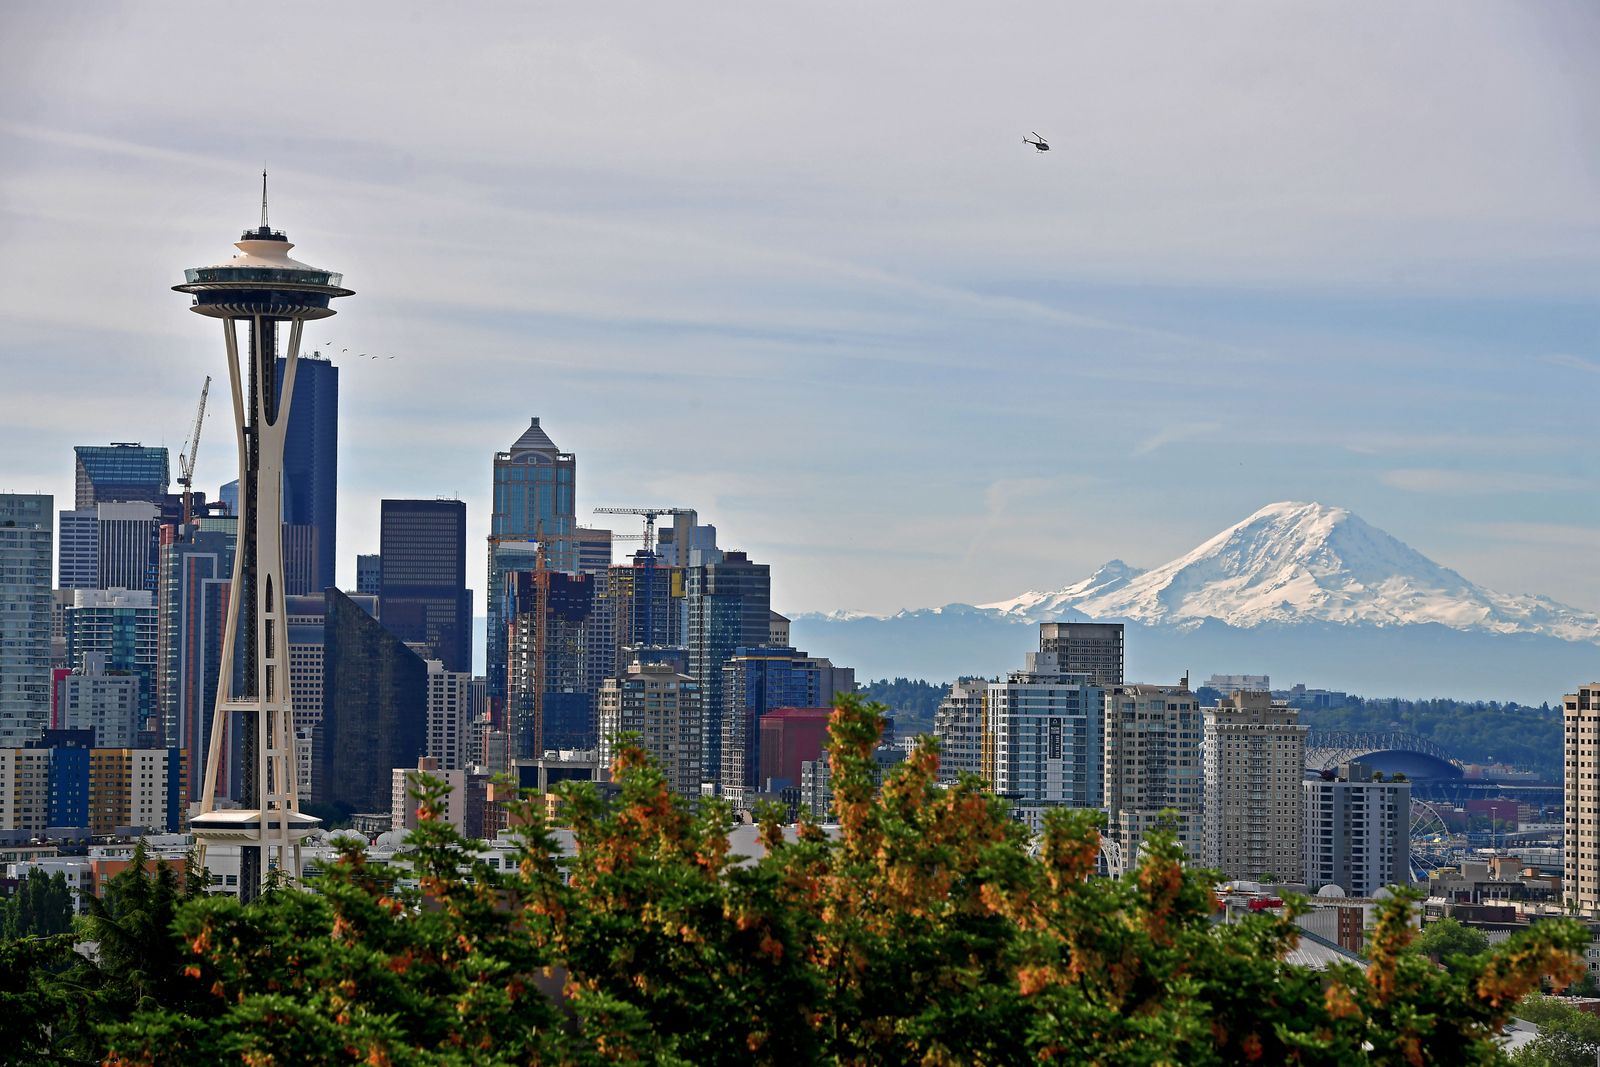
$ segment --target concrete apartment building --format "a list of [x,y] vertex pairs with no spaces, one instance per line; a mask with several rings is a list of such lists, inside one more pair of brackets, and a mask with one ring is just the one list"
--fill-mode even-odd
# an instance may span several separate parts
[[939,778],[941,782],[953,783],[966,773],[979,774],[983,772],[983,728],[984,704],[988,683],[983,678],[962,678],[955,682],[935,712],[933,733],[940,743],[940,763]]
[[[394,768],[391,773],[391,798],[392,830],[403,832],[415,829],[419,822],[417,802],[412,795],[419,776],[426,776],[441,781],[450,788],[444,800],[444,808],[439,813],[442,819],[462,832],[466,832],[468,800],[467,773],[464,769],[443,767],[437,758],[425,756],[419,758],[415,768]],[[440,661],[429,660],[430,667]]]
[[1125,864],[1131,869],[1145,835],[1160,825],[1175,830],[1189,860],[1199,860],[1202,849],[1204,790],[1202,783],[1201,743],[1204,725],[1197,698],[1186,686],[1136,685],[1116,685],[1106,692],[1104,720],[1104,795],[1108,818],[1107,835],[1120,846]]
[[0,830],[42,834],[55,828],[108,836],[136,827],[164,833],[181,830],[183,785],[187,769],[186,755],[179,749],[95,747],[88,731],[48,731],[43,739],[27,747],[0,749]]
[[1301,781],[1305,802],[1305,878],[1313,890],[1335,884],[1351,897],[1370,897],[1384,887],[1410,884],[1410,782],[1373,781],[1371,769],[1354,760],[1324,774],[1322,778]]
[[608,768],[614,755],[614,737],[623,732],[636,734],[642,747],[651,754],[665,775],[670,789],[686,797],[700,794],[702,747],[702,707],[700,686],[694,678],[680,673],[668,663],[634,662],[623,677],[608,679],[600,692],[598,722],[598,761],[601,768]]
[[31,834],[42,834],[49,824],[50,804],[49,787],[51,752],[43,748],[6,748],[0,748],[0,830],[25,832]]
[[61,728],[71,730],[93,729],[97,746],[108,748],[128,748],[137,744],[143,725],[139,712],[141,679],[136,675],[124,672],[107,672],[105,653],[89,652],[84,654],[81,665],[56,681],[56,724]]
[[438,769],[446,771],[461,771],[472,761],[467,758],[467,733],[472,677],[470,673],[447,670],[440,660],[427,660],[428,684],[426,756],[436,761]]
[[1600,910],[1600,682],[1592,682],[1563,697],[1564,729],[1564,805],[1565,825],[1564,894],[1568,903],[1590,912]]
[[1218,706],[1204,710],[1204,864],[1219,869],[1224,877],[1258,878],[1270,874],[1282,882],[1304,881],[1304,801],[1302,789],[1306,727],[1298,723],[1298,710],[1272,701],[1270,692],[1245,690],[1221,700]]
[[1016,803],[1020,816],[1035,830],[1041,825],[1044,810],[1053,807],[1100,808],[1103,803],[1104,777],[1104,689],[1094,683],[1090,674],[1068,671],[1056,653],[1029,652],[1024,670],[1011,673],[1006,681],[988,683],[985,701],[985,772],[995,791]]
[[1056,656],[1062,672],[1089,674],[1094,684],[1103,688],[1124,683],[1124,624],[1117,623],[1061,622],[1040,624],[1040,653]]

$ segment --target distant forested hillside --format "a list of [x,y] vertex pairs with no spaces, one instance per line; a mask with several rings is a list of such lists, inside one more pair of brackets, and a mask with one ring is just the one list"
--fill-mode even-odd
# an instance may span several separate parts
[[1538,772],[1545,781],[1561,782],[1563,770],[1563,733],[1561,709],[1547,704],[1536,707],[1511,703],[1458,701],[1449,699],[1411,700],[1352,698],[1345,707],[1303,710],[1301,720],[1314,730],[1401,731],[1428,738],[1455,758],[1467,763],[1502,763]]
[[933,732],[934,712],[950,688],[948,683],[931,683],[924,680],[899,677],[892,680],[883,679],[866,682],[860,690],[870,700],[880,702],[888,706],[894,719],[896,736],[914,735]]

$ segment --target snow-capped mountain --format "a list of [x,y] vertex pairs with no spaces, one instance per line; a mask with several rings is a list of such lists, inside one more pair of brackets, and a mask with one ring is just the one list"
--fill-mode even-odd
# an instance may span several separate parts
[[1166,565],[1142,572],[1113,560],[1089,578],[1054,593],[1027,593],[1013,600],[979,606],[1034,621],[1075,613],[1087,618],[1117,618],[1149,624],[1191,626],[1212,618],[1243,629],[1269,623],[1326,622],[1384,627],[1436,623],[1457,630],[1542,634],[1570,641],[1600,641],[1600,617],[1540,596],[1502,594],[1477,585],[1344,509],[1313,503],[1286,502],[1269,505]]
[[1223,671],[1268,670],[1317,684],[1384,685],[1391,693],[1547,696],[1600,671],[1600,616],[1539,596],[1500,593],[1473,583],[1346,510],[1316,503],[1284,502],[1269,505],[1178,558],[1146,572],[1115,559],[1082,580],[1055,591],[1032,591],[1003,602],[903,611],[888,617],[796,617],[796,639],[839,662],[854,662],[862,676],[909,672],[940,679],[975,669],[990,674],[1015,667],[1030,640],[1016,631],[1040,620],[1105,619],[1138,624],[1128,638],[1130,676],[1160,678],[1191,666]]

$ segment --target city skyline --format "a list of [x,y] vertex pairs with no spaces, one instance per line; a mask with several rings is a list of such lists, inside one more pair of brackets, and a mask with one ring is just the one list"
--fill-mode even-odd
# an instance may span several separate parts
[[[1600,264],[1600,179],[1585,163],[1579,134],[1600,107],[1583,89],[1580,52],[1600,41],[1593,11],[1555,6],[1357,11],[1307,34],[1294,14],[1034,12],[1037,34],[929,8],[908,25],[882,14],[822,8],[813,26],[775,11],[731,14],[713,44],[663,15],[509,14],[492,29],[426,8],[403,35],[354,12],[333,12],[267,85],[217,81],[222,27],[10,11],[0,138],[7,150],[3,361],[14,412],[0,451],[0,489],[71,500],[72,446],[126,440],[178,448],[215,353],[165,299],[169,275],[251,220],[260,156],[274,169],[273,219],[363,282],[363,306],[306,341],[330,352],[351,386],[341,398],[339,584],[353,589],[355,554],[376,550],[381,498],[458,496],[467,503],[468,583],[482,599],[491,456],[535,416],[584,464],[575,517],[592,525],[595,505],[694,506],[726,544],[774,566],[773,606],[784,613],[990,601],[1075,580],[1112,556],[1150,567],[1274,499],[1347,505],[1485,586],[1600,609],[1600,499],[1592,450],[1578,433],[1600,383],[1591,304]],[[213,412],[195,478],[209,494],[232,475],[233,445]],[[407,84],[362,79],[378,62],[415,68]],[[312,107],[334,65],[341,71],[341,107]],[[1036,158],[1019,137],[1037,127],[1057,150]],[[299,103],[305,119],[291,131],[267,125]],[[1412,58],[1431,41],[1434,62],[1421,82]],[[1019,58],[1033,35],[1051,48]]]

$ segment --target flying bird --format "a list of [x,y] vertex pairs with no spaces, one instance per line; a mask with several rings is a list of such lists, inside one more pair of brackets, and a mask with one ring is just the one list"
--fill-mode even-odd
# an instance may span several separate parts
[[1023,137],[1024,143],[1031,145],[1039,152],[1048,152],[1050,147],[1046,140],[1040,136],[1037,132],[1033,132],[1033,139],[1031,140],[1027,137]]

